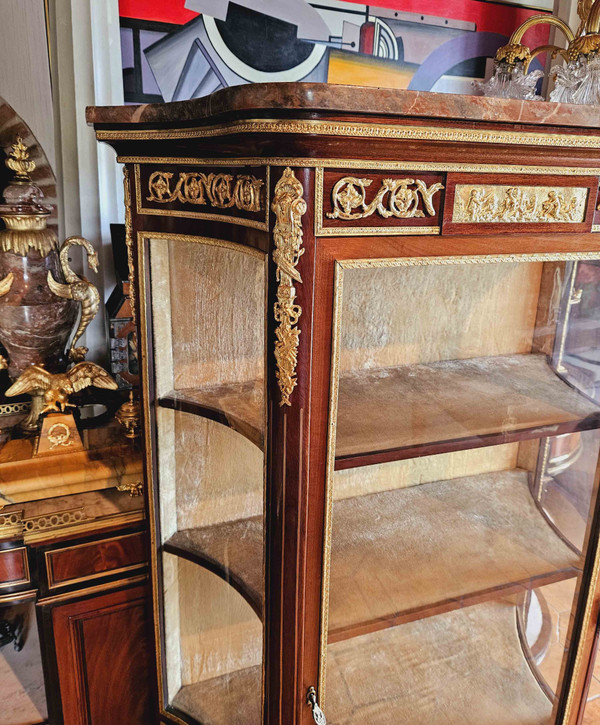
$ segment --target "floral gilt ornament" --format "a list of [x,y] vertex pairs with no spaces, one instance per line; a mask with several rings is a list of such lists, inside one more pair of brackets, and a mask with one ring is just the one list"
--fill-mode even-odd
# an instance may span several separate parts
[[16,140],[12,145],[12,149],[6,162],[6,166],[15,172],[15,179],[20,182],[22,181],[26,182],[31,180],[29,174],[35,170],[36,166],[35,162],[29,158],[29,150],[19,135]]
[[[540,70],[530,71],[530,64],[538,54],[549,52],[553,59],[560,55],[566,62],[562,65],[556,65],[551,68],[551,74],[556,84],[550,95],[550,100],[555,102],[600,105],[600,0],[579,0],[577,10],[580,20],[579,29],[574,33],[566,23],[557,17],[547,14],[531,16],[513,33],[507,45],[501,47],[496,53],[493,76],[487,81],[473,84],[483,95],[528,100],[544,100],[536,91],[537,81],[545,75]],[[544,45],[532,50],[521,42],[524,35],[529,28],[542,23],[554,25],[563,33],[567,40],[567,48],[551,45]]]
[[302,313],[302,307],[296,303],[296,283],[302,283],[302,279],[297,267],[300,258],[305,251],[302,247],[303,236],[301,218],[308,208],[303,198],[303,187],[291,168],[287,167],[276,185],[272,207],[276,220],[273,232],[275,248],[273,252],[273,260],[276,264],[277,298],[274,307],[274,317],[278,325],[275,331],[276,339],[275,343],[276,375],[281,395],[280,406],[291,405],[290,397],[297,384],[296,368],[300,331],[297,324]]

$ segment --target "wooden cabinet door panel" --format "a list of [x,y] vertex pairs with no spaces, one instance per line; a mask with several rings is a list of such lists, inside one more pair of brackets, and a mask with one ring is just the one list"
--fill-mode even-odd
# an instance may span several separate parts
[[153,653],[147,623],[150,616],[147,589],[143,586],[111,593],[83,601],[57,606],[52,614],[60,689],[65,725],[114,725],[121,722],[130,725],[150,725],[153,721]]
[[126,572],[145,566],[146,556],[144,541],[145,533],[140,532],[132,534],[121,535],[102,540],[53,549],[45,552],[46,572],[49,589],[91,580],[106,575]]

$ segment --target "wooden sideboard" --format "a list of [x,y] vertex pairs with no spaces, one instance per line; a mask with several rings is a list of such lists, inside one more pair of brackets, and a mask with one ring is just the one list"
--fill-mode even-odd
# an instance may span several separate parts
[[280,83],[228,88],[207,98],[172,104],[88,109],[98,139],[113,146],[125,168],[126,229],[139,324],[158,684],[158,715],[164,723],[215,725],[323,725],[373,725],[431,725],[438,722],[578,725],[583,715],[600,601],[600,511],[598,489],[600,366],[600,134],[597,108],[315,84]]
[[139,448],[126,441],[117,425],[84,432],[85,452],[34,458],[31,439],[12,439],[0,451],[0,491],[6,503],[0,511],[0,616],[13,625],[18,623],[19,652],[9,642],[0,651],[0,695],[6,703],[0,722],[14,724],[47,722],[52,725],[111,725],[118,722],[145,725],[152,722],[154,678],[147,558],[146,515],[141,483],[141,457]]

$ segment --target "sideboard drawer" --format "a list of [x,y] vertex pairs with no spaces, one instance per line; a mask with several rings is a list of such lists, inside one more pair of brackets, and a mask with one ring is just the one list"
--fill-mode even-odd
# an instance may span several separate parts
[[4,590],[30,584],[30,577],[27,553],[26,547],[20,545],[19,547],[0,550],[0,592]]
[[143,533],[139,532],[93,542],[50,550],[45,552],[47,580],[49,589],[83,583],[104,576],[128,572],[146,565],[146,557]]

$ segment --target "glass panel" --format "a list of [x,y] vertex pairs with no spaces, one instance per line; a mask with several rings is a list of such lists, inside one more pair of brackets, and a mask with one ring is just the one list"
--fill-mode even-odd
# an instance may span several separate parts
[[568,319],[566,324],[564,352],[561,359],[561,363],[567,378],[596,400],[600,400],[600,314],[600,262],[595,260],[573,263],[571,296],[572,303],[568,309]]
[[600,646],[600,623],[597,632],[594,656],[594,660],[592,664],[592,672],[588,687],[587,700],[584,706],[584,711],[581,725],[597,725],[600,721],[600,658],[599,654]]
[[260,253],[227,243],[212,244],[191,238],[150,240],[150,259],[153,347],[157,404],[155,414],[158,443],[157,455],[164,624],[163,676],[167,691],[167,705],[204,725],[253,725],[261,723],[263,656],[264,566],[264,458],[262,448],[264,417],[265,257]]
[[[536,725],[551,723],[562,684],[574,613],[596,497],[596,473],[600,444],[600,410],[587,379],[573,373],[575,309],[587,295],[579,292],[578,264],[562,261],[486,262],[430,260],[425,263],[339,268],[342,281],[336,305],[341,306],[340,328],[334,337],[338,355],[335,463],[328,482],[332,502],[324,710],[331,725],[429,725],[442,722],[469,725]],[[594,334],[581,323],[576,349],[599,350]]]
[[23,604],[0,607],[0,679],[3,697],[0,720],[3,725],[20,725],[45,722],[47,717],[47,709],[38,630],[34,603]]

